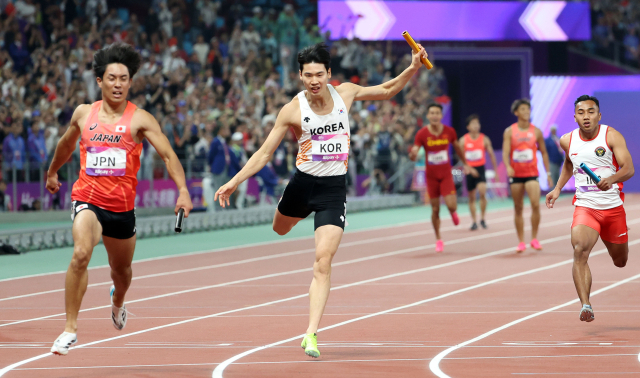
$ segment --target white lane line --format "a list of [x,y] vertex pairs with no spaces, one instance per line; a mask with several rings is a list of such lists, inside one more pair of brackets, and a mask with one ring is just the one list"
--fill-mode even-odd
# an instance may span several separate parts
[[[282,299],[222,312],[176,322],[134,332],[110,338],[95,341],[70,348],[77,349],[140,334],[201,320],[258,308],[265,307],[302,298],[308,297],[308,294],[303,294]],[[513,247],[500,250],[429,267],[388,275],[335,287],[331,289],[332,291],[386,279],[452,266],[493,256],[510,252],[513,252]],[[14,363],[0,370],[0,377],[15,368],[23,365],[52,355],[51,353],[46,353]],[[550,243],[562,240],[568,239],[568,235],[544,240],[540,242]],[[423,301],[417,303],[419,304],[446,297],[448,294]],[[467,291],[464,289],[449,293],[451,295]],[[488,283],[483,284],[471,286],[471,288],[481,287]],[[410,305],[397,308],[402,309],[413,306]],[[364,319],[371,316],[356,318],[357,320]],[[351,321],[340,323],[338,325],[351,323]],[[332,326],[323,329],[330,329],[339,325]]]
[[[224,247],[208,250],[204,250],[172,255],[153,257],[144,259],[134,260],[134,264],[138,263],[162,260],[179,257],[183,257],[211,253],[215,253],[240,249],[265,246],[270,245],[305,240],[313,240],[315,236],[301,236],[264,242],[250,243],[234,246]],[[345,235],[357,234],[357,233],[374,231],[384,229],[389,229],[403,227],[413,225],[426,224],[430,223],[429,219],[424,221],[412,221],[404,222],[393,225],[379,226],[350,231],[345,231]],[[66,273],[66,270],[36,274],[0,279],[0,283],[9,281]],[[504,208],[487,211],[488,215],[512,210],[511,208]],[[109,265],[101,265],[88,268],[90,270],[105,268],[109,268]],[[461,216],[464,217],[470,217],[469,213]]]
[[[579,302],[578,298],[575,299],[562,304],[521,318],[487,332],[477,337],[456,345],[445,350],[432,359],[429,365],[430,370],[437,376],[440,378],[452,378],[440,369],[439,364],[443,358],[452,352],[465,346],[473,343],[503,330],[530,319],[552,312],[556,310]],[[640,278],[640,274],[636,275],[595,291],[591,293],[591,297],[607,291],[634,280]],[[638,239],[632,243],[628,245],[637,244]]]
[[[294,270],[270,274],[201,287],[132,300],[127,300],[126,303],[130,304],[184,294],[249,282],[312,271],[313,267]],[[435,243],[430,245],[408,248],[365,257],[345,261],[332,264],[332,267],[336,267],[408,253],[414,252],[430,248],[435,248]],[[513,251],[512,247],[501,250],[487,253],[447,263],[425,268],[429,270],[456,264],[475,260]],[[513,233],[513,230],[505,230],[497,232],[457,239],[448,242],[448,245],[456,244],[483,239],[488,239]],[[2,327],[47,319],[67,315],[64,313],[50,315],[8,323],[0,324],[0,327]],[[543,240],[540,243],[549,243],[565,239],[569,239],[569,235]],[[547,223],[541,227],[551,227],[558,224],[565,224],[568,219],[562,219],[558,221]],[[111,305],[104,305],[81,310],[80,313],[99,309],[110,308]],[[343,286],[348,288],[350,284]],[[372,283],[378,279],[373,279]]]
[[[417,306],[440,299],[479,288],[499,282],[539,272],[572,263],[574,259],[570,259],[554,264],[506,276],[461,289],[457,290],[434,297],[402,306],[356,318],[335,324],[318,330],[319,332],[373,317],[386,314],[400,310]],[[223,378],[223,373],[227,366],[244,357],[259,351],[301,339],[304,334],[249,350],[228,359],[216,367],[212,374],[212,378]],[[606,248],[591,253],[591,256],[599,255],[607,252]],[[640,238],[629,243],[630,246],[640,243]],[[634,222],[638,222],[637,218]],[[621,284],[617,282],[615,285]]]
[[[238,265],[262,261],[314,252],[316,248],[308,248],[294,251],[229,262],[210,265],[193,268],[170,271],[132,277],[132,281],[186,273]],[[360,245],[400,239],[431,234],[434,230],[419,231],[363,240],[341,243],[340,248],[356,246]],[[9,297],[0,298],[0,302],[5,301],[31,297],[39,295],[64,292],[65,288],[56,289],[32,293]],[[113,281],[106,281],[104,282],[89,284],[88,287],[94,287],[111,285]],[[514,217],[504,217],[493,220],[492,224],[500,223],[512,220]],[[451,226],[442,228],[443,232],[459,229],[459,227]]]
[[640,374],[640,372],[576,372],[578,371],[569,373],[564,372],[552,373],[554,372],[546,373],[510,373],[513,375],[531,375],[535,376],[552,375],[569,375],[576,376],[593,375],[597,375],[604,376],[608,377],[612,375],[627,375],[631,374],[636,375]]
[[[397,358],[395,359],[356,359],[334,360],[317,360],[272,361],[241,362],[236,365],[261,365],[284,364],[304,364],[308,363],[319,364],[348,363],[368,363],[393,362],[430,361],[426,358]],[[216,365],[216,363],[192,363],[190,364],[157,364],[135,365],[131,365],[87,366],[48,367],[38,368],[18,368],[13,370],[18,371],[24,371],[78,369],[96,369],[119,368],[117,369],[128,368],[155,367],[194,366],[207,366]],[[578,355],[556,356],[559,357],[598,357],[621,356],[630,356],[627,354],[610,354],[606,355]],[[546,357],[548,356],[521,356],[512,358],[531,358]],[[532,373],[512,373],[515,374],[534,374]],[[544,374],[555,374],[553,373],[541,373]]]

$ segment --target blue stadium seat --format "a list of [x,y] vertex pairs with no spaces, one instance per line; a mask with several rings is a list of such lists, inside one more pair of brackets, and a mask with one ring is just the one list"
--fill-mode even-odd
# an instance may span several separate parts
[[123,25],[127,25],[129,22],[129,10],[126,8],[118,8],[117,13],[119,18],[123,21]]
[[193,44],[185,39],[183,42],[183,49],[190,57],[193,53]]

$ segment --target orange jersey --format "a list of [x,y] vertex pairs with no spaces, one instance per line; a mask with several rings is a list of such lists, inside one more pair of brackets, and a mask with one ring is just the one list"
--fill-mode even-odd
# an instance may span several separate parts
[[537,165],[537,150],[538,152],[537,140],[535,130],[535,126],[531,124],[527,130],[521,131],[515,122],[511,127],[511,165],[515,172],[514,177],[535,177],[539,176]]
[[477,167],[484,166],[486,162],[485,149],[484,142],[485,134],[480,133],[478,138],[474,140],[471,137],[469,133],[468,133],[463,136],[464,149],[465,153],[465,158],[468,164],[473,167]]
[[81,167],[78,179],[73,186],[71,199],[89,203],[106,210],[114,212],[124,212],[134,210],[135,203],[137,180],[136,176],[140,166],[140,157],[142,150],[142,144],[134,142],[131,132],[131,120],[137,107],[129,101],[121,119],[113,125],[102,124],[98,119],[98,113],[103,101],[97,101],[92,105],[90,114],[82,130],[80,145],[80,159]]

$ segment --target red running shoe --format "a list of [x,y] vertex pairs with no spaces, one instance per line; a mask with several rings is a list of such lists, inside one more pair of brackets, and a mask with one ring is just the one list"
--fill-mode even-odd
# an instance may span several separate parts
[[541,245],[537,239],[533,239],[530,244],[532,248],[533,248],[537,250],[542,250],[542,246]]
[[460,221],[458,216],[457,213],[458,212],[452,212],[451,215],[454,225],[459,225]]

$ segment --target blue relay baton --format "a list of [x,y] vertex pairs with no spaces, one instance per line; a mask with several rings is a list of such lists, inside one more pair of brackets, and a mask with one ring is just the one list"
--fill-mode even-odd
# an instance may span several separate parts
[[589,176],[590,176],[592,180],[596,183],[598,183],[602,180],[587,166],[584,162],[582,163],[581,163],[579,167]]

